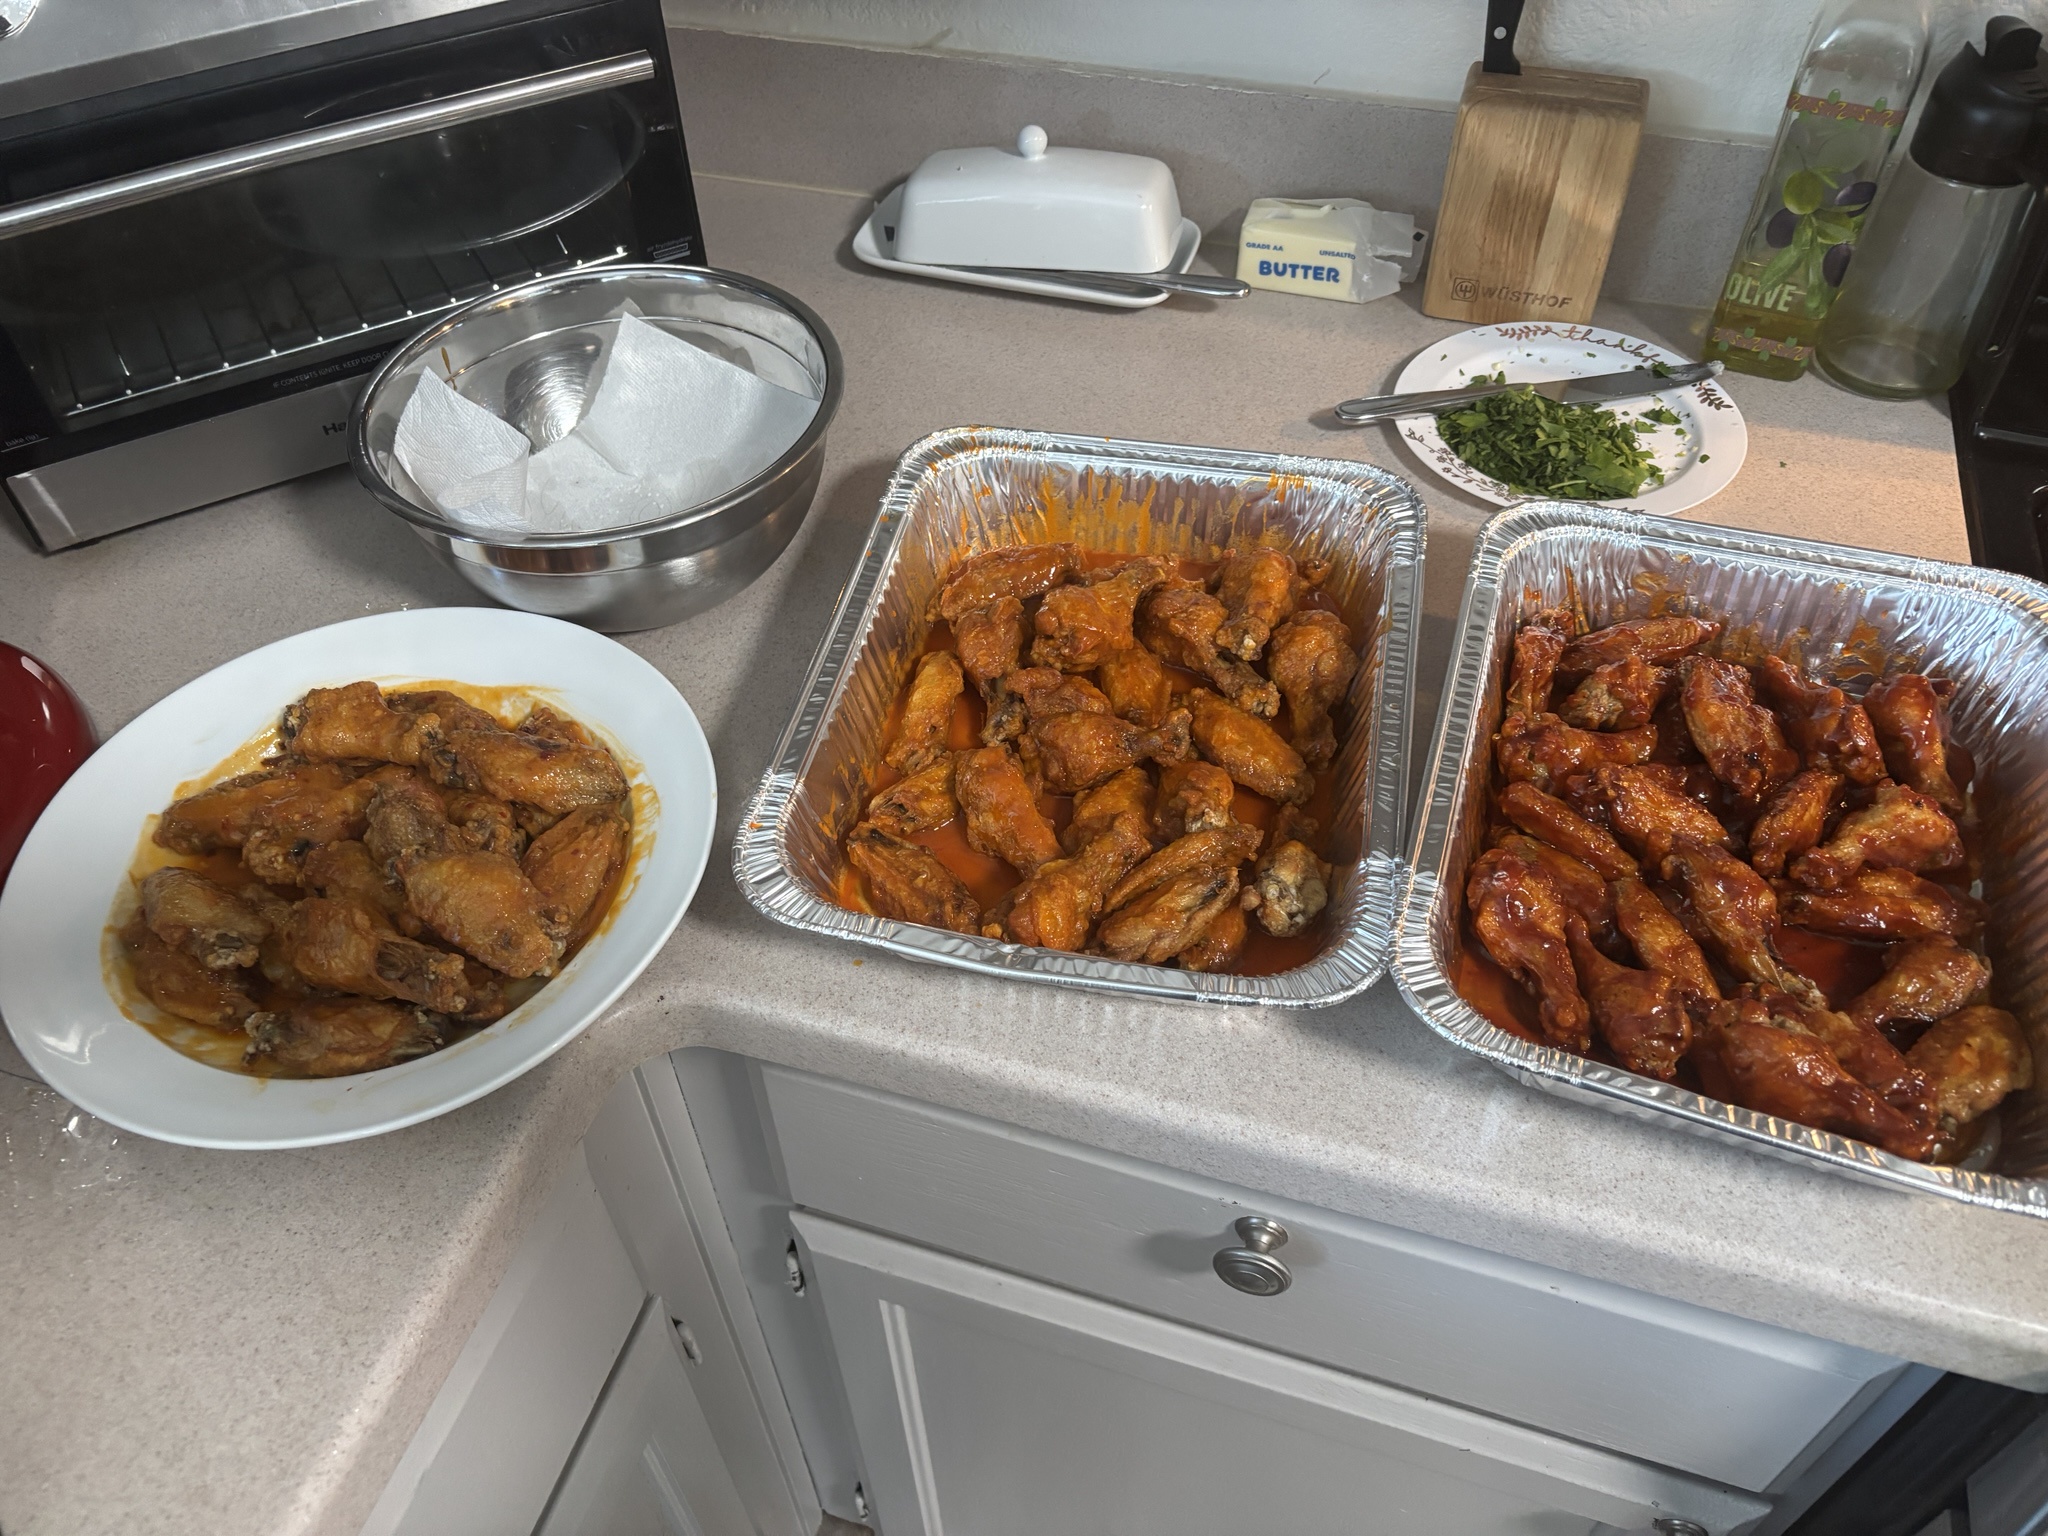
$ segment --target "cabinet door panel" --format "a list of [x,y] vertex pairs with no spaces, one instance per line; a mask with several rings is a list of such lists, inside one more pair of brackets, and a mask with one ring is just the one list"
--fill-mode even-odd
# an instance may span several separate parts
[[1263,1528],[1306,1536],[1586,1536],[1608,1530],[1645,1531],[1660,1514],[1692,1518],[1717,1535],[1765,1512],[1760,1499],[971,1263],[802,1212],[795,1221],[838,1348],[880,1529],[887,1536],[1036,1536],[1068,1530],[1154,1536]]
[[693,1392],[658,1297],[646,1306],[534,1536],[751,1536],[755,1529],[727,1472],[709,1423]]
[[[798,1204],[993,1265],[1220,1332],[1738,1487],[1765,1491],[1797,1472],[1904,1367],[1890,1358],[1384,1225],[1284,1201],[964,1114],[778,1067],[761,1069],[791,1195]],[[1283,1295],[1254,1298],[1227,1288],[1210,1269],[1210,1256],[1235,1242],[1231,1223],[1249,1211],[1281,1219],[1291,1236],[1281,1253],[1295,1280]]]

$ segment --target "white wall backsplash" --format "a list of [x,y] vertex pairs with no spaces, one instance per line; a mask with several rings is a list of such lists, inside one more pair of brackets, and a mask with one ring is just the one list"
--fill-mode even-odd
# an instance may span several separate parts
[[[1484,39],[1484,0],[664,0],[670,24],[882,47],[1035,59],[1136,72],[1302,88],[1429,105],[1454,105]],[[1642,76],[1651,82],[1649,125],[1656,132],[1701,139],[1761,140],[1772,136],[1819,0],[1530,0],[1517,47],[1524,62]]]

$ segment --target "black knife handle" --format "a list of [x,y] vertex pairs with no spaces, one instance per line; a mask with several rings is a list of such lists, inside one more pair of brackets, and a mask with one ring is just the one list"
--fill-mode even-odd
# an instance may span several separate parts
[[1482,62],[1484,73],[1518,75],[1523,71],[1514,51],[1516,35],[1526,0],[1488,0],[1486,32]]

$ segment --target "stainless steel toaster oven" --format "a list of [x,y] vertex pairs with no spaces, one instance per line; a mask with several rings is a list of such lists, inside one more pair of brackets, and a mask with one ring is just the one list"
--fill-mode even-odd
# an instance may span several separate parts
[[48,0],[0,33],[0,481],[39,545],[53,551],[344,461],[348,411],[365,374],[397,343],[443,310],[534,276],[612,262],[705,260],[658,0],[186,0],[137,6],[113,0]]

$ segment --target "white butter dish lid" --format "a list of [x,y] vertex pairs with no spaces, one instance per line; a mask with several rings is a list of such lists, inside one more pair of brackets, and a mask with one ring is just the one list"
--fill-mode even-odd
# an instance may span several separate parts
[[1173,257],[1182,217],[1172,173],[1163,162],[1140,155],[1049,145],[1042,128],[1024,128],[1015,150],[976,146],[929,155],[905,183],[895,251],[900,260],[924,264],[1151,272],[1163,269]]

